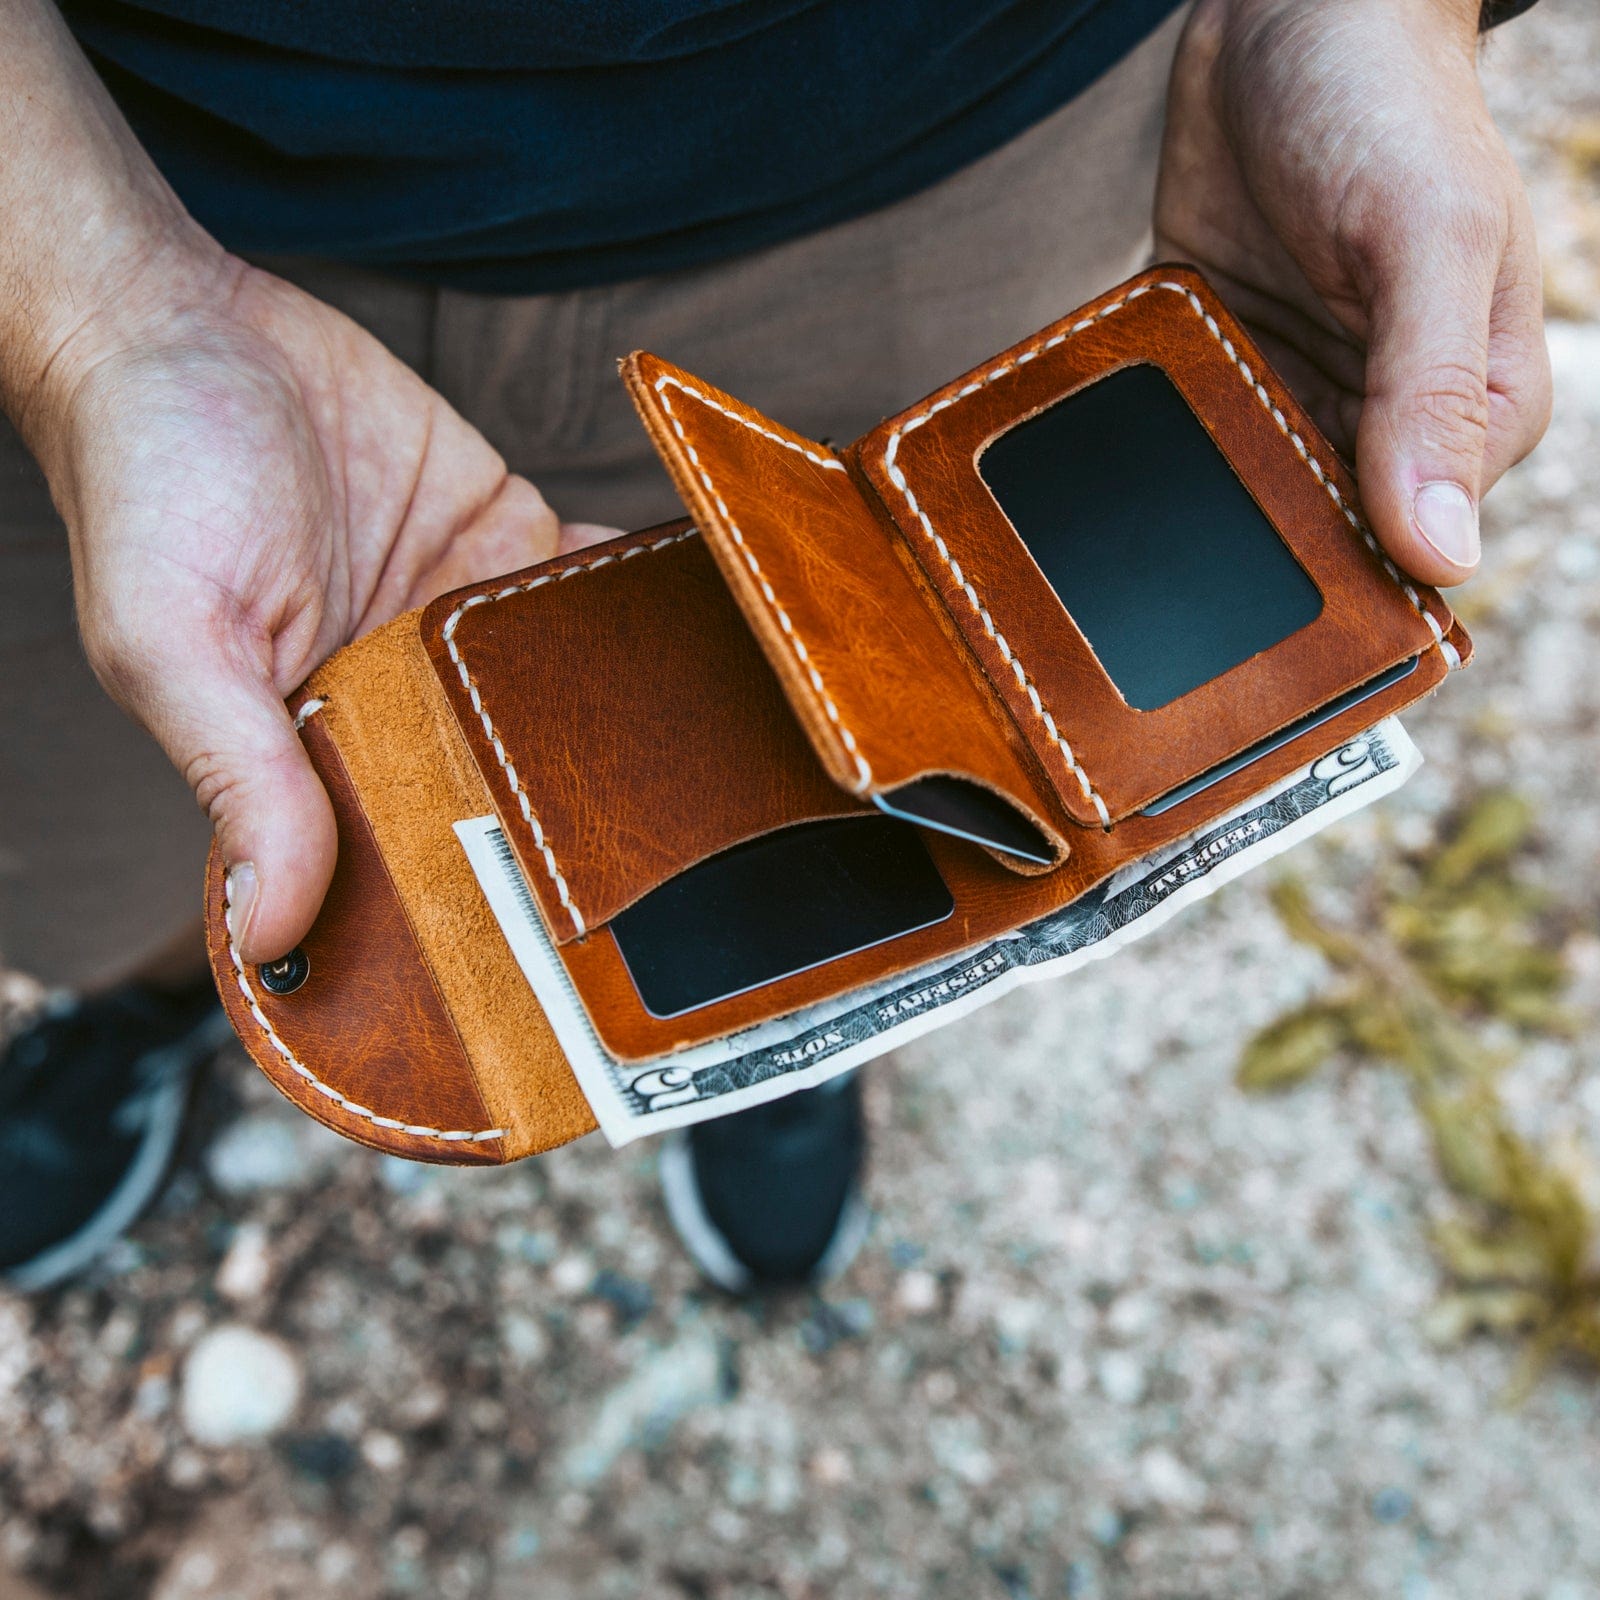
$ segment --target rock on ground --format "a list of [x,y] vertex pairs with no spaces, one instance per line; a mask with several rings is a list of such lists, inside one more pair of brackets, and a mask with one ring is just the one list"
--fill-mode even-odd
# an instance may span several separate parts
[[299,1401],[302,1379],[298,1358],[282,1341],[244,1326],[226,1324],[209,1329],[196,1343],[185,1362],[181,1395],[182,1422],[191,1439],[200,1445],[218,1447],[266,1439],[286,1426]]

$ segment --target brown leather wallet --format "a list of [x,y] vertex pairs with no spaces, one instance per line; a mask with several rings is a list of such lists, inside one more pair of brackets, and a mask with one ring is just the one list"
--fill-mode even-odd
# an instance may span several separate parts
[[[592,1112],[473,875],[452,824],[496,815],[567,977],[605,1048],[623,1062],[658,1057],[975,946],[1064,906],[1119,867],[1185,835],[1435,687],[1471,646],[1439,595],[1399,573],[1361,520],[1350,473],[1196,272],[1166,265],[1146,272],[891,418],[842,451],[803,437],[649,353],[628,357],[622,375],[690,517],[458,591],[366,635],[321,666],[289,704],[339,820],[339,865],[318,922],[294,957],[267,970],[244,966],[229,934],[226,876],[214,851],[205,890],[211,958],[227,1012],[252,1056],[287,1096],[341,1134],[427,1161],[498,1162],[545,1150],[593,1128]],[[760,840],[786,842],[887,811],[944,885],[946,911],[889,936],[681,1006],[653,1001],[627,949],[628,913]]]

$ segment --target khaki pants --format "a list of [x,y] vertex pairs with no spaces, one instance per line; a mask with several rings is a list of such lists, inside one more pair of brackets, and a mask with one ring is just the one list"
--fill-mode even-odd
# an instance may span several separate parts
[[[674,492],[624,394],[614,362],[635,347],[653,349],[808,435],[843,442],[1135,270],[1146,258],[1166,78],[1182,18],[1179,14],[1079,98],[1014,141],[931,189],[889,208],[769,249],[700,269],[589,290],[535,297],[482,297],[409,285],[332,264],[270,264],[363,324],[427,379],[540,489],[562,518],[634,528],[681,513]],[[76,638],[65,536],[39,475],[16,439],[0,422],[0,963],[58,984],[89,986],[134,972],[197,921],[207,827],[160,751],[111,706],[88,670]]]

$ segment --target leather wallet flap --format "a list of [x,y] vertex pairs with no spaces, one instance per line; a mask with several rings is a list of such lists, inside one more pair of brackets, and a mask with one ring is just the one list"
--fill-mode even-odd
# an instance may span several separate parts
[[[892,518],[1077,822],[1112,826],[1313,712],[1430,650],[1458,666],[1469,646],[1440,595],[1400,574],[1361,519],[1352,476],[1199,274],[1186,267],[1155,267],[887,420],[847,452]],[[1050,413],[1053,430],[1035,436],[1034,541],[1018,526],[1024,507],[998,490],[990,459]],[[1245,644],[1176,688],[1140,695],[1133,678],[1171,682],[1185,634],[1221,621]],[[1279,572],[1300,597],[1299,611],[1274,633],[1254,614],[1264,569]],[[1111,633],[1132,667],[1119,672],[1094,621],[1110,594]],[[1208,521],[1218,531],[1214,559],[1195,561],[1193,536]],[[1070,605],[1064,590],[1074,562],[1098,576]],[[1163,551],[1146,537],[1149,523],[1163,518],[1176,537]],[[1140,396],[1133,404],[1105,404],[1112,390]]]
[[442,597],[422,613],[424,642],[552,936],[560,943],[582,937],[660,883],[716,851],[781,826],[861,810],[864,802],[833,784],[822,770],[695,529],[684,522],[630,536]]
[[1070,817],[915,563],[837,453],[773,422],[720,390],[646,352],[625,360],[622,371],[642,418],[818,757],[834,782],[851,794],[877,801],[927,777],[953,777],[999,795],[1043,833],[1050,865],[1064,859]]

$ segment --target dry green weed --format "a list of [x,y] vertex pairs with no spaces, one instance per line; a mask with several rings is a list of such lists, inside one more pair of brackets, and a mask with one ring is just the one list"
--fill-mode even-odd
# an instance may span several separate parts
[[[1483,1331],[1519,1336],[1525,1345],[1512,1392],[1522,1394],[1549,1360],[1565,1354],[1600,1364],[1600,1224],[1586,1203],[1573,1166],[1528,1139],[1512,1124],[1498,1082],[1520,1038],[1571,1031],[1561,1000],[1565,979],[1557,914],[1518,870],[1532,831],[1528,807],[1514,795],[1490,792],[1473,803],[1434,853],[1373,884],[1357,928],[1340,926],[1317,910],[1303,881],[1286,879],[1274,889],[1274,904],[1289,934],[1323,954],[1335,977],[1328,991],[1260,1031],[1243,1052],[1237,1081],[1253,1093],[1287,1089],[1339,1056],[1385,1064],[1403,1074],[1430,1133],[1439,1175],[1448,1189],[1447,1212],[1432,1238],[1448,1287],[1428,1317],[1428,1331],[1443,1344]],[[1491,1048],[1488,1035],[1512,1043]]]

